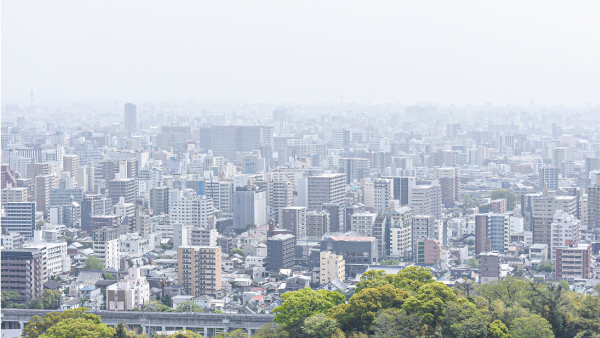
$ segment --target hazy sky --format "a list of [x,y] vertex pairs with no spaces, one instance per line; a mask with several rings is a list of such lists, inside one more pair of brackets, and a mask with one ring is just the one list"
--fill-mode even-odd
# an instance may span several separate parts
[[32,86],[36,102],[114,100],[134,101],[174,99],[193,99],[206,102],[290,103],[339,102],[343,94],[345,102],[399,102],[410,104],[421,101],[461,104],[483,104],[529,103],[530,98],[541,104],[600,104],[600,2],[596,1],[398,1],[75,1],[40,1],[4,0],[1,9],[1,28],[2,104],[27,103]]

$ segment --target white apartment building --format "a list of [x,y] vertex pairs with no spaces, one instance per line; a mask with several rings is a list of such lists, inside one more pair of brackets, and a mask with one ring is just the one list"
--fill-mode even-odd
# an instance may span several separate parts
[[120,258],[119,254],[120,246],[119,244],[120,240],[118,229],[101,228],[93,231],[93,247],[94,255],[103,261],[105,268],[111,268],[120,269]]
[[[402,260],[409,258],[411,250],[412,244],[412,225],[403,225],[398,227],[390,228],[390,253],[389,258],[394,258]],[[401,222],[396,224],[401,225]]]
[[373,227],[377,214],[375,213],[359,213],[351,215],[351,231],[355,231],[361,236],[373,236]]
[[106,288],[106,309],[109,311],[130,311],[136,308],[141,308],[142,304],[150,301],[150,289],[149,284],[144,276],[141,275],[141,270],[138,268],[129,268],[129,274],[123,280]]
[[345,281],[345,261],[342,255],[337,255],[329,251],[320,251],[320,274],[319,281],[320,285],[326,284],[333,280],[337,278],[341,281]]
[[142,237],[136,234],[132,233],[128,233],[127,235],[120,235],[120,251],[130,254],[138,254],[143,255],[153,250],[154,246],[154,242],[151,236]]
[[172,241],[173,239],[173,248],[177,248],[181,246],[188,246],[190,242],[190,231],[192,227],[190,225],[186,225],[182,223],[176,223],[172,224],[173,234]]
[[126,216],[127,216],[131,218],[134,216],[135,212],[135,204],[133,203],[125,203],[124,198],[125,197],[120,197],[118,203],[114,205],[113,206],[113,213],[116,215],[121,216],[121,220],[122,219]]
[[561,210],[555,210],[554,219],[551,225],[552,240],[550,250],[552,260],[555,260],[556,256],[556,248],[561,247],[568,246],[572,243],[579,242],[580,238],[580,222],[576,217]]
[[378,213],[382,212],[388,209],[393,199],[393,179],[376,179],[374,182],[374,212]]
[[375,195],[374,182],[372,182],[368,181],[364,179],[362,180],[361,181],[361,187],[363,190],[363,203],[367,209],[374,210],[375,206]]
[[61,274],[65,272],[70,272],[71,264],[71,259],[67,252],[67,242],[58,242],[54,243],[27,244],[23,247],[30,249],[36,249],[41,250],[45,258],[47,271],[51,274]]
[[217,246],[217,241],[218,233],[216,229],[212,228],[191,228],[189,238],[189,245],[196,246]]
[[208,227],[212,228],[214,225],[214,215],[213,200],[205,196],[189,195],[189,197],[185,197],[171,204],[170,209],[170,221],[172,224],[181,223],[195,227]]
[[247,269],[253,266],[255,266],[261,268],[261,271],[264,271],[264,269],[266,261],[266,257],[258,256],[247,256],[245,259],[244,267]]

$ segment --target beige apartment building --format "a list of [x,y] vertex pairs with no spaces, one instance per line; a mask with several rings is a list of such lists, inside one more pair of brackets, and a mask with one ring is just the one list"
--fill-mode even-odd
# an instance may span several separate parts
[[337,255],[329,251],[320,251],[320,279],[319,281],[321,285],[329,283],[332,280],[336,278],[344,282],[345,277],[345,261],[342,255]]
[[180,246],[178,249],[178,283],[185,289],[186,293],[195,296],[203,296],[203,295],[215,297],[217,293],[222,287],[221,276],[222,272],[221,247],[217,246]]

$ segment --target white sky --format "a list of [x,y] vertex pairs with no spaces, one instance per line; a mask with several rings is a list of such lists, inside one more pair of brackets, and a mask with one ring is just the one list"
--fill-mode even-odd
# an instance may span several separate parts
[[531,98],[541,104],[600,104],[600,2],[595,1],[303,1],[51,1],[4,0],[1,7],[2,104],[28,102],[30,87],[34,89],[36,102],[66,101],[195,99],[202,102],[295,103],[338,102],[343,94],[345,102],[399,102],[410,104],[420,101],[461,104],[527,104]]

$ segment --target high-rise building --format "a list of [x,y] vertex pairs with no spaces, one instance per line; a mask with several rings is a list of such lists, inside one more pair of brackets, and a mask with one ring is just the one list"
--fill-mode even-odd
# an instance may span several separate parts
[[111,268],[120,269],[120,258],[119,254],[120,250],[119,240],[120,242],[119,230],[116,228],[112,228],[102,227],[104,228],[97,229],[93,231],[93,247],[94,255],[103,261],[105,268]]
[[410,205],[410,208],[413,210],[413,214],[424,215],[432,215],[438,220],[441,216],[442,197],[440,185],[418,185],[413,188],[413,193]]
[[91,219],[93,216],[104,215],[110,215],[112,212],[112,205],[111,200],[104,196],[99,194],[87,194],[81,203],[81,226],[83,230],[91,230]]
[[180,246],[178,249],[178,281],[180,286],[182,286],[186,293],[195,297],[202,296],[217,297],[217,291],[221,290],[222,286],[221,276],[222,272],[221,247],[217,246]]
[[556,210],[561,210],[569,214],[574,215],[577,213],[577,196],[556,196],[552,191],[548,194],[532,199],[532,223],[533,239],[534,243],[547,244],[550,248],[552,239],[551,232],[551,225],[554,220],[554,217]]
[[7,203],[2,205],[4,212],[4,216],[1,217],[1,227],[9,233],[12,232],[17,232],[24,236],[33,237],[35,228],[35,221],[36,203],[30,202],[24,202],[20,203]]
[[312,176],[308,177],[307,189],[308,211],[319,211],[325,203],[343,203],[345,199],[345,194],[346,182],[344,174],[339,173],[337,174],[323,174],[316,176]]
[[[426,238],[433,239],[438,238],[440,230],[439,228],[440,226],[439,221],[435,219],[432,215],[415,215],[412,219],[412,241],[414,246],[419,240]],[[417,248],[412,248],[415,250]]]
[[114,179],[107,182],[107,187],[109,196],[111,200],[112,204],[118,204],[120,197],[124,198],[125,203],[134,203],[136,195],[136,186],[134,178],[126,178],[124,179]]
[[15,188],[9,187],[7,188],[1,189],[1,204],[4,205],[8,203],[16,203],[27,202],[28,196],[27,188],[23,187]]
[[398,201],[399,205],[402,206],[409,205],[412,198],[412,193],[413,189],[416,185],[416,177],[384,177],[393,180],[393,199]]
[[293,205],[293,187],[291,182],[287,180],[269,180],[268,183],[268,204],[271,208],[274,220],[276,224],[281,224],[281,213],[284,208],[289,207]]
[[568,246],[572,243],[576,243],[580,241],[580,234],[581,222],[575,217],[561,210],[556,210],[555,212],[554,219],[551,225],[551,229],[552,239],[550,249],[552,261],[556,258],[555,256],[557,247]]
[[53,181],[54,177],[50,175],[41,175],[35,177],[36,195],[36,211],[43,212],[45,217],[47,216],[47,211],[50,206],[50,191],[53,186]]
[[475,215],[475,234],[476,238],[475,245],[475,252],[477,255],[483,252],[491,251],[491,242],[487,234],[488,215],[483,214],[479,215]]
[[267,267],[268,271],[273,271],[277,272],[283,269],[289,269],[293,267],[294,263],[294,248],[296,240],[294,236],[289,234],[278,234],[267,239]]
[[440,263],[441,259],[442,247],[438,240],[426,237],[418,240],[415,244],[416,249],[415,254],[415,261],[417,264],[436,265]]
[[393,180],[389,179],[376,179],[374,182],[374,213],[380,213],[386,211],[390,206],[393,199]]
[[555,261],[556,279],[563,280],[572,281],[575,279],[588,279],[593,278],[593,274],[592,267],[594,263],[592,255],[592,243],[586,242],[574,242],[567,246],[555,247]]
[[321,285],[326,284],[335,279],[342,281],[346,280],[345,279],[345,262],[342,255],[337,255],[329,251],[320,251],[320,271],[319,284]]
[[374,224],[377,214],[375,213],[370,213],[366,212],[364,213],[356,213],[352,215],[351,220],[351,231],[358,233],[361,236],[373,236],[373,228]]
[[320,238],[326,233],[330,231],[330,217],[328,212],[324,211],[319,212],[317,211],[310,211],[306,213],[306,236],[311,237],[316,237]]
[[348,184],[359,181],[367,177],[369,173],[370,167],[369,160],[364,158],[342,158],[339,160],[338,171],[345,174],[346,183]]
[[452,208],[459,201],[460,179],[460,169],[456,167],[450,167],[448,168],[437,168],[435,171],[435,176],[438,180],[441,188],[442,202],[446,208]]
[[559,176],[560,171],[558,167],[548,166],[549,167],[539,168],[539,184],[542,189],[546,188],[548,190],[558,190]]
[[233,222],[233,229],[244,229],[249,225],[253,224],[257,226],[263,225],[267,223],[266,209],[267,201],[267,195],[265,190],[262,190],[255,186],[245,186],[236,188],[234,195]]
[[341,203],[340,204],[332,203],[326,203],[322,205],[322,210],[325,211],[329,214],[329,227],[331,232],[341,232],[345,231],[345,204]]
[[169,211],[169,187],[163,186],[165,187],[156,187],[150,189],[150,204],[151,214],[154,215],[167,214]]
[[128,132],[132,133],[137,131],[137,108],[135,104],[130,103],[126,103],[124,107],[124,130]]
[[214,213],[214,209],[212,200],[203,196],[194,195],[187,198],[182,198],[177,201],[174,201],[171,205],[169,213],[171,223],[182,223],[196,227],[213,228],[215,224]]
[[74,182],[73,186],[77,188],[78,184],[77,178],[79,173],[80,164],[80,161],[79,156],[75,155],[64,155],[63,158],[63,172],[68,172],[70,177],[72,177]]
[[510,225],[509,220],[510,216],[503,214],[488,214],[487,221],[487,238],[490,240],[491,250],[499,252],[500,254],[504,254],[508,252],[508,248],[510,240]]
[[28,301],[43,295],[44,291],[43,283],[45,282],[46,276],[44,256],[42,251],[33,249],[3,249],[1,257],[1,290],[9,292],[17,292]]
[[281,225],[283,229],[289,230],[296,240],[305,238],[307,236],[307,232],[306,207],[287,207],[282,209]]
[[235,159],[236,152],[250,152],[257,149],[260,149],[262,145],[268,145],[273,148],[273,126],[212,126],[210,138],[211,148],[215,156],[223,156],[228,159],[233,160]]

